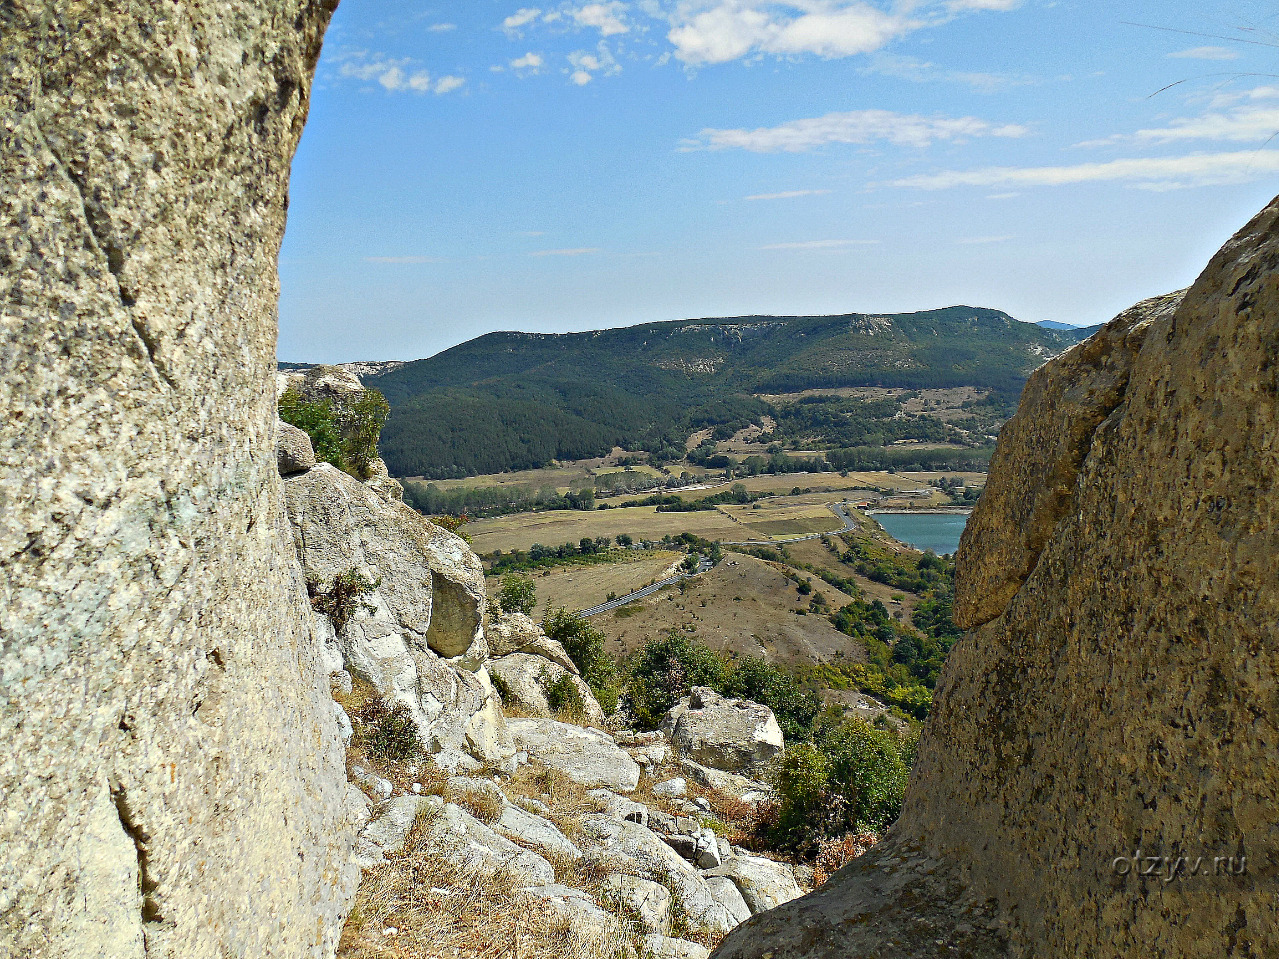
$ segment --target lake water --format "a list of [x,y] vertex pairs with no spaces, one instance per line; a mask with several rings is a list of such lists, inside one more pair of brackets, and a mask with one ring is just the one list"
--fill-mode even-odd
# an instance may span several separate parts
[[919,550],[930,550],[938,555],[953,554],[957,548],[969,515],[960,513],[874,513],[873,518],[894,538]]

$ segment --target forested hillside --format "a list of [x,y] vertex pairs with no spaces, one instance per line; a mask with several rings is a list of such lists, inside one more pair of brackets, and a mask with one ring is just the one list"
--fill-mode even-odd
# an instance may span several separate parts
[[[580,334],[494,333],[364,380],[384,393],[393,408],[380,451],[394,475],[445,478],[537,467],[552,461],[603,455],[615,446],[651,452],[661,459],[683,456],[685,439],[699,429],[711,428],[724,437],[778,410],[758,395],[846,387],[937,388],[971,386],[989,392],[997,403],[1014,401],[1029,372],[1076,341],[1078,335],[1022,323],[999,311],[966,307],[890,316],[750,317],[669,322]],[[859,427],[844,415],[836,447],[889,442],[898,437],[880,427]]]

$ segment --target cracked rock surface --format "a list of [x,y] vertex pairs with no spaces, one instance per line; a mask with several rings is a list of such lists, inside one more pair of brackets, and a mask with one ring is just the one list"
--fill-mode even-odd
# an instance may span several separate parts
[[306,957],[331,955],[357,877],[348,855],[359,814],[346,784],[339,733],[312,632],[305,590],[285,532],[276,449],[274,380],[278,251],[285,223],[289,165],[307,112],[311,77],[333,4],[308,0],[52,2],[0,2],[0,456],[0,887],[0,955],[48,957]]

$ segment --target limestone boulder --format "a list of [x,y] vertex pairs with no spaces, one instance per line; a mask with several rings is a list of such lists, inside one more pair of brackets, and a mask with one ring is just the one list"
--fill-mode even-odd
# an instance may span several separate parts
[[490,655],[495,658],[517,653],[528,654],[546,659],[575,676],[581,675],[561,643],[548,637],[539,625],[523,613],[504,613],[494,606],[495,613],[486,628],[489,644]]
[[[751,919],[718,947],[721,957],[890,957],[937,954],[938,943],[972,956],[1116,959],[1152,950],[1181,959],[1279,954],[1279,931],[1268,864],[1279,860],[1274,747],[1279,740],[1279,576],[1279,219],[1275,201],[1223,247],[1179,303],[1141,307],[1034,374],[1015,419],[1001,435],[987,488],[958,553],[955,614],[965,634],[946,660],[898,822],[883,841],[811,894]],[[1130,866],[1138,848],[1146,861],[1215,863],[1207,872],[1156,881]]]
[[644,956],[653,959],[707,959],[709,952],[704,946],[690,941],[654,934],[649,934],[643,938]]
[[646,934],[654,933],[663,934],[669,932],[672,897],[670,891],[659,883],[631,875],[617,874],[607,877],[604,884],[606,890],[605,902],[613,908],[632,917],[639,923]]
[[591,725],[602,726],[607,720],[588,685],[578,676],[570,673],[551,660],[525,653],[513,653],[489,661],[489,672],[501,681],[507,702],[524,712],[543,717],[549,717],[553,714],[547,693],[555,683],[565,681],[572,684],[581,703],[582,713],[577,719]]
[[282,477],[304,472],[316,465],[317,461],[309,435],[304,431],[287,423],[277,422],[277,464],[279,472]]
[[575,860],[582,859],[582,851],[564,835],[562,831],[547,819],[513,804],[508,804],[503,807],[500,817],[491,825],[494,830],[510,839],[535,850],[544,856],[553,856]]
[[619,792],[633,792],[638,786],[640,768],[627,753],[615,744],[611,737],[599,731],[547,719],[509,719],[507,725],[515,744],[533,761],[560,771],[571,780],[587,787],[603,787]]
[[704,766],[736,773],[759,773],[781,752],[784,746],[783,734],[771,709],[763,705],[743,700],[724,698],[708,687],[695,687],[689,695],[669,711],[663,721],[662,730],[684,756]]
[[483,872],[493,873],[500,869],[508,870],[523,881],[532,885],[554,884],[554,870],[544,858],[514,843],[454,804],[445,802],[438,797],[420,797],[430,811],[423,816],[422,833],[427,850],[432,854]]
[[383,860],[389,854],[393,855],[402,851],[407,837],[422,809],[430,806],[429,797],[411,796],[402,796],[385,801],[378,809],[374,818],[359,835],[356,848],[356,855],[362,867],[367,868]]
[[0,3],[0,555],[0,934],[0,954],[35,958],[253,955],[292,959],[332,954],[359,875],[350,858],[358,816],[300,574],[283,521],[271,379],[276,361],[277,258],[285,225],[290,164],[309,108],[312,75],[333,4],[303,0],[229,0],[216,4],[132,0],[108,5],[12,2]]
[[755,914],[767,911],[799,897],[803,893],[790,866],[757,856],[736,855],[731,857],[725,857],[721,865],[709,871],[708,875],[726,877],[735,883],[751,913]]
[[716,874],[712,872],[703,874],[703,878],[712,895],[730,916],[733,921],[733,927],[751,918],[752,912],[745,901],[738,887],[731,878]]
[[302,370],[290,370],[277,372],[275,385],[277,397],[290,390],[299,394],[304,400],[314,403],[347,404],[355,402],[365,394],[366,390],[359,378],[353,373],[339,366],[318,365]]

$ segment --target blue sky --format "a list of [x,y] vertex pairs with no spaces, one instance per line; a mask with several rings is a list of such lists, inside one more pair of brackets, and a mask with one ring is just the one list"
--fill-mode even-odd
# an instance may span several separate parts
[[320,362],[424,357],[491,330],[562,332],[699,316],[911,311],[961,303],[1002,309],[1025,321],[1100,322],[1139,299],[1190,284],[1221,243],[1279,191],[1279,65],[1279,19],[1272,6],[1250,0],[616,0],[550,3],[343,0],[325,44],[306,133],[294,167],[289,224],[281,257],[280,358]]

